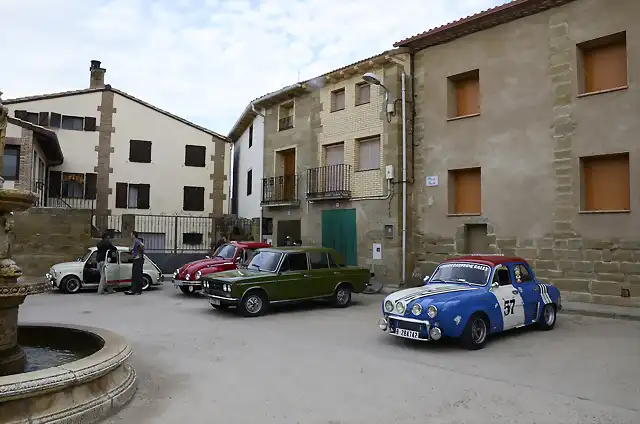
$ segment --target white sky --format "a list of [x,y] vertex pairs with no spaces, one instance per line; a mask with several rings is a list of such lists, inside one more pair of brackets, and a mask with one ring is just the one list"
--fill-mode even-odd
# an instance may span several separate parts
[[0,87],[3,99],[84,88],[88,87],[90,59],[100,60],[107,70],[106,83],[155,105],[225,135],[249,101],[266,93],[301,80],[308,79],[391,48],[393,43],[431,28],[505,2],[506,0],[143,0],[0,0],[0,15],[3,40],[0,46]]

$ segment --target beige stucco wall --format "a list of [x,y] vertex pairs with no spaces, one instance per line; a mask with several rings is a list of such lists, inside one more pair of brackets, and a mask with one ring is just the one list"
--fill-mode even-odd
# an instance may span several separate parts
[[[610,275],[603,276],[592,263],[608,262],[621,239],[640,239],[640,200],[638,182],[640,178],[640,149],[637,142],[640,130],[640,30],[637,26],[640,4],[635,0],[598,0],[579,0],[557,8],[423,50],[416,54],[416,171],[413,203],[415,228],[414,253],[417,260],[433,263],[452,253],[462,251],[464,223],[488,222],[491,242],[496,251],[520,254],[534,261],[540,275],[554,279],[562,288],[591,294],[581,300],[594,300],[596,295],[620,296],[620,287],[634,286],[631,296],[640,296],[639,276],[623,264],[636,257],[632,248],[612,266]],[[579,157],[620,152],[630,152],[631,213],[580,214],[580,183]],[[576,44],[622,31],[627,31],[629,89],[578,98],[578,52]],[[482,166],[482,215],[477,217],[448,216],[448,169]],[[481,116],[447,121],[447,77],[479,68]],[[439,187],[425,187],[426,176],[439,176]]]

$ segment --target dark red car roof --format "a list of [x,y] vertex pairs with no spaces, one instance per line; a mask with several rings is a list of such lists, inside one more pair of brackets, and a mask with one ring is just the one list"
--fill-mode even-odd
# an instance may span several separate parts
[[271,245],[267,243],[251,241],[232,241],[228,243],[241,247],[253,249],[271,247]]
[[522,262],[528,264],[526,260],[520,257],[511,256],[493,255],[466,255],[448,259],[443,262],[453,262],[460,261],[480,263],[492,266],[503,265],[501,264],[512,262]]

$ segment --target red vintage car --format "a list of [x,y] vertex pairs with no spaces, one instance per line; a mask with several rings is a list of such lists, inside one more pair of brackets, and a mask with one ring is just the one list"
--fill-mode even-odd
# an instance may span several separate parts
[[232,241],[221,246],[217,249],[212,256],[204,259],[188,263],[175,271],[173,275],[173,285],[181,290],[184,294],[192,294],[202,289],[200,281],[201,277],[208,274],[224,271],[236,269],[240,266],[245,266],[249,264],[257,249],[262,248],[271,247],[271,245],[266,243],[249,241],[250,242],[242,242]]

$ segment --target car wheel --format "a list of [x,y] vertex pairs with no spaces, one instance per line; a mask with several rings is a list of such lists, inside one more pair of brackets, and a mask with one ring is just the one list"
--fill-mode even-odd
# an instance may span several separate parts
[[556,306],[552,303],[544,305],[541,316],[537,324],[539,329],[546,331],[553,329],[556,323]]
[[81,283],[80,279],[76,276],[67,276],[61,281],[60,288],[62,292],[69,294],[73,294],[78,293],[81,287]]
[[349,306],[351,302],[351,294],[352,294],[350,286],[347,284],[340,284],[336,289],[333,295],[332,302],[335,307],[345,308]]
[[482,314],[473,314],[468,321],[461,337],[461,342],[464,347],[469,350],[477,350],[483,348],[487,341],[489,329],[489,325],[487,320]]
[[142,290],[145,291],[149,289],[151,287],[152,283],[152,278],[147,275],[143,275],[142,280]]
[[239,309],[243,316],[252,317],[263,315],[266,310],[268,301],[264,293],[258,290],[254,290],[244,295],[239,305]]
[[187,295],[192,295],[195,293],[195,289],[194,286],[179,286],[179,287],[182,292],[183,293]]

